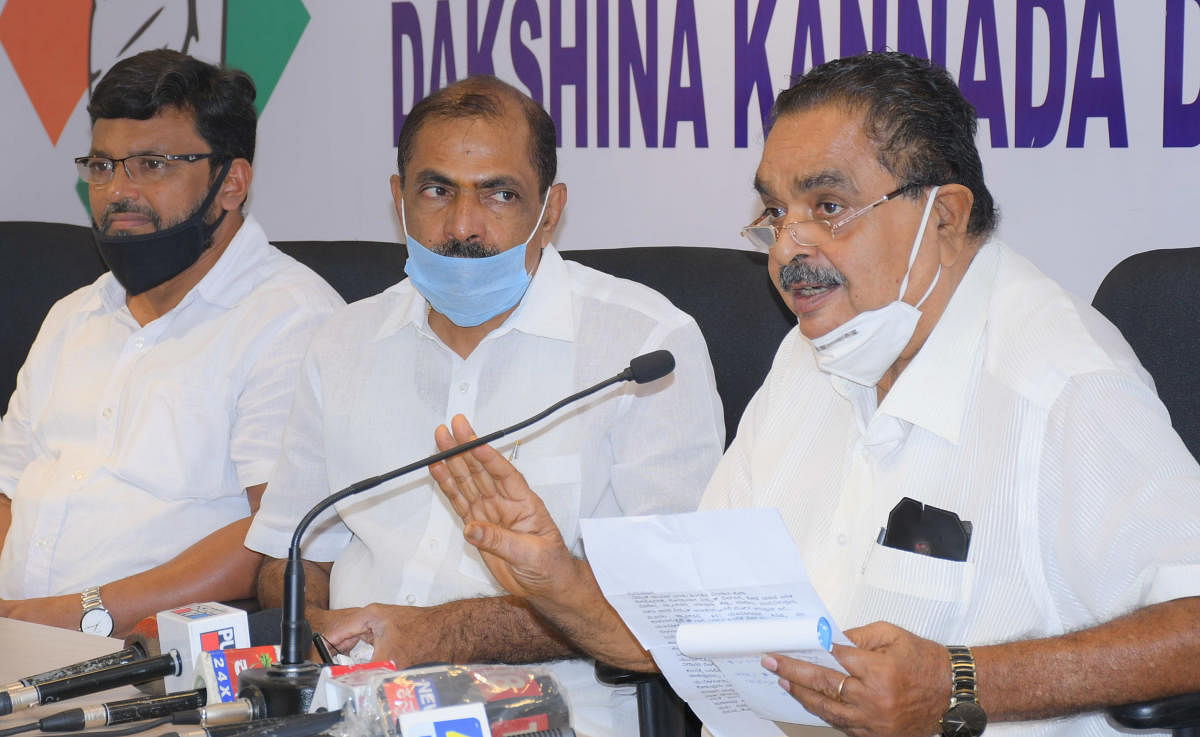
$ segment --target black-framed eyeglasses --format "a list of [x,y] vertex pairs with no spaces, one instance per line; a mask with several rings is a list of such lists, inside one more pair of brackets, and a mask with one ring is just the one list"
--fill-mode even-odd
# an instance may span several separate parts
[[82,156],[75,159],[80,179],[92,185],[106,185],[112,180],[118,163],[122,164],[129,179],[136,183],[142,183],[158,181],[167,177],[176,169],[178,163],[192,163],[212,157],[213,153],[193,153],[189,154],[139,154],[116,159],[98,156]]
[[839,230],[880,205],[901,195],[916,186],[910,182],[884,195],[878,199],[858,209],[847,208],[833,218],[820,218],[801,221],[795,221],[782,225],[778,225],[768,222],[771,216],[770,212],[765,212],[753,222],[741,230],[741,235],[761,250],[770,250],[785,229],[798,245],[818,247],[836,239]]

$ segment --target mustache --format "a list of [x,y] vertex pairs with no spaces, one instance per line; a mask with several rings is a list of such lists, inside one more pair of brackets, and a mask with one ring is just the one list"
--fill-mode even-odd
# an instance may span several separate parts
[[135,213],[147,217],[153,225],[156,231],[161,229],[161,220],[158,214],[152,208],[136,204],[132,201],[126,199],[110,203],[104,210],[99,226],[99,231],[106,234],[111,224],[111,217],[116,214]]
[[480,258],[493,256],[500,253],[500,249],[484,244],[481,240],[471,239],[465,241],[454,238],[450,238],[435,249],[440,255],[457,258]]
[[788,291],[797,285],[801,285],[829,287],[843,286],[846,282],[846,276],[836,268],[832,266],[815,267],[806,260],[798,256],[781,268],[778,278],[780,288],[784,291]]

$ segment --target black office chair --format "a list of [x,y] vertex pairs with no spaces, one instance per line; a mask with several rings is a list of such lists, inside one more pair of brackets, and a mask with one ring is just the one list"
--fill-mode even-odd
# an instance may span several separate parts
[[[1118,327],[1154,380],[1159,395],[1169,412],[1175,429],[1194,456],[1200,459],[1200,382],[1195,367],[1200,355],[1200,248],[1155,250],[1130,256],[1113,268],[1100,285],[1092,304]],[[1141,729],[1171,729],[1176,737],[1200,737],[1200,692],[1111,708],[1108,713],[1121,725]]]
[[4,314],[4,327],[0,332],[0,413],[6,412],[9,399],[16,383],[16,376],[52,303],[94,280],[107,269],[99,254],[89,228],[66,224],[11,221],[0,223],[0,314]]

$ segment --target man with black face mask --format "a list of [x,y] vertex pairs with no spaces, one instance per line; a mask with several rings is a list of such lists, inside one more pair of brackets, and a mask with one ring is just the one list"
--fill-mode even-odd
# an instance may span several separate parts
[[254,84],[247,75],[167,50],[153,50],[118,62],[97,85],[91,97],[92,146],[76,163],[89,192],[96,243],[111,271],[52,307],[22,369],[0,431],[0,615],[108,635],[125,633],[146,615],[188,602],[252,597],[260,558],[241,543],[274,463],[302,352],[316,327],[342,302],[336,292],[311,271],[273,248],[255,219],[241,212],[251,184],[256,122]]

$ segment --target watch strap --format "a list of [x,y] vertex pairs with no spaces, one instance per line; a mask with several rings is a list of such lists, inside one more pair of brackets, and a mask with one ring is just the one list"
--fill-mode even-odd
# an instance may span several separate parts
[[964,701],[968,701],[978,703],[975,663],[970,648],[963,646],[948,646],[951,669],[951,678],[952,684],[951,705]]
[[81,594],[81,599],[82,611],[86,612],[93,609],[105,609],[100,594],[100,586],[92,586],[84,589]]

